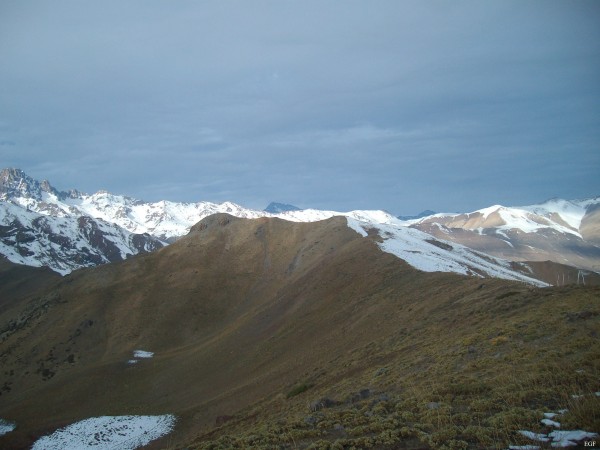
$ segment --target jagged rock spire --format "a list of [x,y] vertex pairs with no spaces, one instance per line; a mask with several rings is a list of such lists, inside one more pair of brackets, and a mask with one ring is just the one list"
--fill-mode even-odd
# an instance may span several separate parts
[[37,200],[41,200],[42,192],[52,193],[58,196],[61,195],[46,179],[40,182],[32,178],[19,168],[5,168],[0,171],[0,196],[5,199],[12,197],[21,197],[32,198]]

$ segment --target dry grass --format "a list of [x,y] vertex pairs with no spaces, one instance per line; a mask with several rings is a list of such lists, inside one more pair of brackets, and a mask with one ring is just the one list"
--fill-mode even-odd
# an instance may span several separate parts
[[[409,333],[399,344],[387,347],[376,342],[356,352],[359,360],[386,360],[384,370],[368,369],[331,383],[337,378],[334,374],[313,389],[312,396],[328,395],[340,401],[337,405],[315,413],[303,409],[303,404],[289,402],[284,412],[277,410],[278,421],[294,439],[293,447],[273,429],[269,411],[276,408],[267,400],[258,408],[263,417],[260,427],[252,426],[251,436],[256,444],[257,437],[271,436],[259,444],[267,448],[370,448],[503,449],[512,444],[532,444],[518,430],[549,431],[540,421],[544,413],[568,409],[567,413],[559,417],[564,429],[582,429],[599,432],[600,400],[594,393],[600,391],[600,348],[597,337],[599,322],[594,314],[582,314],[588,318],[571,319],[579,311],[599,311],[598,290],[572,289],[523,291],[502,298],[514,298],[515,310],[497,305],[486,314],[482,308],[474,321],[462,309],[444,310],[446,322],[459,314],[465,322],[452,328],[440,329],[435,317],[430,317],[418,334]],[[219,438],[197,439],[194,445],[200,448],[222,448],[248,445],[246,430],[242,427],[219,430]],[[352,388],[370,387],[373,392],[368,398],[357,401],[357,393]],[[467,310],[479,309],[473,303]]]
[[[10,314],[25,314],[51,291],[61,300],[40,308],[2,344],[0,384],[11,383],[0,404],[0,417],[18,422],[16,431],[0,438],[0,447],[27,447],[35,436],[93,415],[175,413],[180,419],[174,433],[153,447],[192,448],[501,448],[526,441],[516,433],[520,429],[543,431],[542,412],[570,409],[563,421],[570,426],[597,432],[597,402],[589,395],[600,390],[600,289],[592,288],[535,289],[517,283],[416,271],[349,229],[342,218],[315,224],[296,224],[268,220],[219,222],[218,216],[189,236],[158,252],[121,263],[78,272],[35,295],[12,303]],[[154,350],[156,357],[130,368],[126,363],[134,349]],[[42,379],[46,368],[56,374],[50,379]],[[0,327],[9,322],[0,310]],[[571,394],[585,394],[576,403]]]

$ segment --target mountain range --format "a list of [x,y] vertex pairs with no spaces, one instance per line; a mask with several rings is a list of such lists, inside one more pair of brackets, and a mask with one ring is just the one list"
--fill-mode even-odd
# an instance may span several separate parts
[[570,201],[559,199],[551,199],[541,204],[518,207],[507,207],[496,205],[469,213],[453,214],[436,214],[410,221],[410,226],[442,239],[466,245],[474,249],[502,258],[514,261],[536,261],[551,260],[555,262],[593,271],[600,272],[600,196],[592,199]]
[[[103,191],[90,195],[74,190],[59,192],[47,181],[37,181],[18,169],[3,169],[0,174],[0,253],[12,262],[35,266],[47,266],[62,274],[84,267],[123,260],[132,255],[154,251],[182,237],[201,219],[217,213],[224,213],[243,218],[276,217],[289,221],[304,222],[320,221],[336,216],[348,217],[348,224],[362,234],[370,232],[379,235],[381,248],[394,254],[422,270],[478,274],[513,279],[532,277],[554,284],[560,284],[567,273],[566,283],[578,281],[579,273],[564,266],[587,270],[581,276],[600,269],[600,198],[578,201],[552,200],[542,204],[518,208],[496,206],[465,214],[422,214],[410,220],[403,220],[383,211],[361,211],[341,212],[309,209],[301,210],[292,205],[272,203],[264,211],[252,210],[230,202],[218,204],[209,202],[183,203],[164,201],[151,203]],[[556,263],[551,270],[528,263],[550,261]]]

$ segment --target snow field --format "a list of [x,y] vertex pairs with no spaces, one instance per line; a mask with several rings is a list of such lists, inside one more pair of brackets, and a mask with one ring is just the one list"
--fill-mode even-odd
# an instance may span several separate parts
[[524,282],[544,287],[546,284],[512,270],[508,261],[482,254],[459,244],[442,241],[416,229],[406,227],[400,224],[392,222],[385,224],[360,221],[351,217],[347,217],[348,226],[363,236],[367,236],[367,229],[376,228],[384,241],[378,245],[382,250],[392,254],[405,261],[416,269],[427,272],[452,272],[467,275],[475,275],[482,276],[481,273],[494,277]]
[[175,416],[169,414],[157,416],[105,416],[86,419],[55,431],[51,435],[40,438],[33,445],[32,450],[81,450],[85,449],[106,450],[132,450],[142,446],[171,432],[174,427],[176,420]]

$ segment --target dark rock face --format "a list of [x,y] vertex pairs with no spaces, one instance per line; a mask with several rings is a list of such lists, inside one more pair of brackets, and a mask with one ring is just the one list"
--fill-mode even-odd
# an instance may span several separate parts
[[266,212],[273,213],[271,214],[276,214],[288,211],[297,211],[301,209],[293,205],[275,202],[271,202],[264,210]]
[[30,177],[21,170],[13,168],[8,168],[0,171],[0,198],[4,199],[17,196],[21,197],[32,198],[38,200],[42,200],[42,192],[53,193],[59,197],[66,196],[67,194],[59,192],[46,180],[40,182]]
[[437,213],[431,210],[426,210],[416,215],[402,215],[397,217],[401,220],[412,220],[419,219],[430,216],[435,214]]
[[98,249],[103,256],[110,262],[115,262],[123,259],[121,255],[121,251],[113,241],[109,240],[101,230],[96,221],[88,217],[80,217],[78,220],[78,225],[82,235],[83,235],[90,244],[92,248]]

